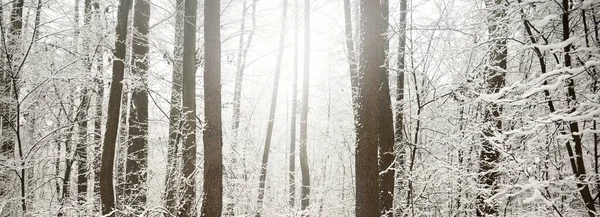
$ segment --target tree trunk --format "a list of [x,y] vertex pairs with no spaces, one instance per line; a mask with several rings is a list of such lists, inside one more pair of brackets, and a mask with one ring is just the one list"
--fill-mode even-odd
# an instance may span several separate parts
[[132,99],[130,104],[129,131],[130,140],[127,149],[127,157],[125,179],[125,190],[126,204],[132,206],[135,215],[140,215],[146,207],[147,189],[148,147],[148,108],[147,75],[149,61],[148,58],[148,41],[150,10],[150,0],[137,0],[134,7],[133,28],[132,55],[133,53],[132,62],[133,67],[132,74],[134,81],[132,91]]
[[[389,81],[389,73],[387,69],[385,70],[381,70],[379,79],[381,83],[379,91],[379,110],[380,114],[379,119],[379,153],[380,195],[380,208],[382,215],[391,217],[393,214],[392,206],[393,206],[394,179],[394,131],[393,114],[391,104]],[[384,39],[384,53],[387,53],[389,46],[389,39],[387,36],[387,31],[389,15],[389,9],[388,0],[381,0],[382,14],[384,21],[381,28]]]
[[[482,150],[480,151],[479,164],[478,182],[484,186],[484,188],[490,192],[489,194],[478,194],[476,201],[476,212],[478,216],[497,215],[498,211],[496,202],[487,202],[485,201],[496,193],[497,185],[497,178],[499,174],[495,169],[499,159],[500,155],[492,141],[496,133],[502,132],[502,123],[500,119],[502,108],[495,103],[491,103],[484,113],[484,119],[490,126],[483,130],[483,137]],[[505,16],[505,9],[501,0],[493,0],[494,2],[487,1],[486,5],[492,11],[492,15],[489,19],[490,23],[488,29],[491,39],[494,40],[490,58],[492,67],[488,68],[487,81],[487,85],[489,93],[497,93],[505,84],[505,72],[507,65],[507,48],[505,39],[499,39],[502,35],[504,31],[501,27],[500,23]]]
[[[183,195],[181,199],[181,209],[179,216],[196,216],[196,194],[195,190],[196,182],[195,178],[196,162],[196,103],[195,98],[196,92],[195,88],[196,60],[196,26],[197,0],[185,0],[184,20],[183,55],[183,80],[182,95],[183,125],[182,129],[183,137],[183,147],[182,152],[183,168],[182,173],[183,177],[182,190]],[[205,154],[207,160],[210,154]],[[211,176],[205,176],[206,179]],[[205,143],[205,147],[209,144]],[[205,166],[205,170],[209,169]]]
[[404,127],[403,115],[404,93],[404,84],[405,62],[406,31],[407,0],[400,0],[400,10],[398,43],[398,51],[397,68],[398,68],[396,80],[395,119],[396,118],[394,136],[394,150],[396,157],[396,163],[395,167],[396,171],[396,180],[394,192],[395,197],[394,206],[394,216],[401,216],[403,211],[401,199],[404,186],[405,175],[404,170],[405,153],[404,142],[404,133],[403,135]]
[[358,123],[356,131],[357,135],[356,158],[356,217],[363,217],[380,216],[379,207],[378,140],[379,105],[380,103],[379,96],[380,76],[385,73],[385,68],[380,67],[385,63],[384,42],[382,35],[383,29],[383,22],[381,6],[378,1],[367,1],[360,1],[361,12],[360,24],[361,32],[360,39],[359,72],[358,82],[359,86],[358,97],[357,101],[359,102],[357,114]]
[[115,207],[114,186],[113,180],[114,174],[115,147],[116,139],[118,133],[119,117],[121,106],[122,83],[124,75],[124,62],[126,51],[126,47],[125,43],[127,36],[128,15],[132,5],[132,0],[120,0],[120,4],[118,8],[115,47],[113,65],[113,72],[111,86],[109,96],[109,103],[107,111],[107,121],[102,156],[102,162],[100,172],[100,189],[102,205],[102,215],[114,216]]
[[281,70],[282,59],[284,51],[285,33],[287,17],[287,6],[288,2],[287,0],[283,0],[282,14],[281,23],[278,54],[276,63],[275,72],[273,83],[273,89],[271,99],[270,111],[267,130],[266,135],[262,158],[261,171],[259,179],[259,183],[257,208],[257,216],[261,215],[264,196],[265,183],[266,179],[268,164],[268,160],[274,124],[276,108],[278,93],[279,79]]
[[[0,101],[0,140],[1,144],[0,153],[4,159],[14,159],[15,146],[18,135],[18,105],[18,94],[19,90],[17,82],[18,78],[18,72],[13,70],[8,71],[4,71],[0,76],[0,93],[7,99]],[[12,2],[12,11],[10,17],[11,26],[9,34],[7,34],[9,46],[7,48],[13,50],[7,50],[6,59],[2,59],[3,63],[10,66],[5,69],[13,69],[17,61],[14,56],[19,53],[17,45],[21,35],[23,24],[23,12],[24,0],[16,0]],[[0,171],[0,183],[4,183],[0,187],[0,199],[6,201],[12,196],[12,189],[16,186],[12,186],[13,178],[8,171]],[[4,214],[11,215],[11,210],[7,211],[2,211],[0,214]]]
[[352,29],[351,9],[350,0],[343,0],[344,6],[345,30],[345,39],[347,52],[347,56],[349,65],[349,72],[351,80],[351,90],[352,104],[355,121],[356,123],[356,114],[358,103],[357,104],[358,82],[357,70],[356,55],[354,49],[354,45]]
[[302,179],[301,202],[301,208],[304,212],[308,207],[310,202],[309,198],[310,194],[310,177],[308,164],[307,147],[307,129],[308,111],[309,89],[310,63],[310,0],[304,0],[304,20],[305,24],[304,37],[304,65],[303,86],[301,114],[300,131],[300,159]]
[[297,104],[298,92],[298,27],[298,20],[299,14],[298,7],[298,1],[294,0],[294,35],[293,72],[292,100],[292,108],[290,134],[290,147],[289,170],[289,205],[293,210],[295,206],[296,197],[295,184],[296,150],[297,112],[298,102]]
[[183,68],[182,64],[183,56],[183,40],[184,0],[177,0],[175,8],[175,39],[172,64],[173,64],[171,95],[169,117],[169,135],[167,161],[167,172],[165,180],[165,206],[168,212],[165,216],[177,215],[177,205],[179,193],[178,192],[179,181],[180,174],[178,169],[181,162],[179,146],[181,145],[182,129],[181,111],[182,95],[182,72]]
[[[204,14],[205,22],[204,28],[205,50],[205,68],[204,73],[205,115],[206,125],[203,136],[205,162],[204,160],[204,185],[203,183],[204,194],[202,202],[202,211],[201,216],[221,216],[222,209],[223,175],[222,152],[222,138],[221,101],[221,56],[220,19],[220,0],[205,0]],[[194,4],[187,7],[196,7]],[[186,68],[184,61],[184,69]]]
[[[576,171],[575,175],[580,182],[577,185],[588,212],[591,217],[595,216],[596,208],[595,210],[594,199],[591,195],[590,189],[587,183],[585,164],[583,156],[583,146],[578,124],[578,121],[570,121],[569,126],[573,140],[575,144],[575,151]],[[569,11],[571,10],[568,0],[563,0],[562,2],[563,10],[562,19],[563,41],[567,41],[570,37]],[[567,103],[570,108],[569,113],[573,113],[577,110],[575,105],[576,99],[575,87],[573,78],[566,79],[567,87]],[[564,67],[568,69],[572,66],[570,54],[572,45],[570,44],[564,47]],[[570,156],[574,156],[571,153]]]

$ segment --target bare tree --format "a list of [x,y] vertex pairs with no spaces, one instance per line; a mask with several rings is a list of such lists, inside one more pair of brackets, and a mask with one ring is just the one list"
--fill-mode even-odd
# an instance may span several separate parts
[[167,172],[165,180],[165,194],[164,199],[166,208],[169,213],[165,216],[175,215],[177,211],[178,191],[178,179],[179,175],[178,167],[181,160],[179,156],[180,151],[179,148],[181,144],[181,126],[182,122],[181,118],[182,88],[182,77],[183,43],[183,36],[184,0],[177,0],[175,7],[175,32],[173,58],[172,62],[173,66],[170,102],[169,121],[169,136],[167,162]]
[[[220,25],[220,0],[205,0],[204,15],[205,62],[204,79],[204,85],[205,115],[206,125],[203,136],[205,162],[204,160],[204,177],[202,205],[201,216],[220,216],[222,211],[223,173],[222,152],[223,140],[222,142],[221,97],[221,48]],[[188,7],[195,7],[195,4],[186,5],[186,12]],[[184,47],[184,55],[186,47]],[[184,69],[186,68],[184,61]]]
[[102,161],[100,173],[100,187],[102,206],[102,214],[110,216],[114,216],[115,207],[114,186],[113,180],[114,174],[115,146],[117,134],[118,134],[119,116],[121,109],[121,97],[123,86],[122,82],[123,80],[125,66],[124,62],[126,51],[126,46],[125,42],[127,37],[127,31],[129,12],[132,6],[132,0],[120,0],[117,16],[116,36],[113,66],[113,72],[111,85],[109,95],[109,102],[107,112],[107,121],[102,156]]
[[130,138],[127,150],[127,156],[125,180],[125,196],[128,203],[134,210],[134,214],[138,215],[142,213],[145,208],[147,195],[147,179],[148,157],[148,99],[147,74],[149,61],[148,58],[148,41],[150,10],[150,0],[136,0],[134,8],[133,27],[132,56],[132,75],[134,79],[132,94],[132,100],[130,104],[129,133]]
[[357,113],[356,148],[356,217],[380,216],[379,199],[378,150],[378,134],[379,110],[380,100],[379,95],[380,79],[381,75],[385,70],[383,67],[385,61],[384,44],[384,38],[380,35],[383,31],[383,25],[382,10],[380,2],[376,1],[368,1],[362,0],[360,3],[361,10],[360,23],[361,32],[360,36],[358,70],[358,85],[359,89],[357,97],[358,107]]
[[301,106],[300,135],[300,162],[302,178],[301,203],[301,208],[304,212],[308,207],[310,202],[309,195],[310,197],[310,176],[308,164],[307,147],[307,128],[309,95],[310,59],[310,0],[304,0],[304,20],[305,24],[304,37],[304,60],[303,89]]
[[[379,148],[380,200],[380,208],[382,215],[391,217],[393,213],[392,209],[393,203],[394,179],[394,131],[393,114],[391,104],[389,81],[389,70],[380,70],[380,76],[379,80],[381,84],[379,90],[379,123],[378,130]],[[389,5],[388,0],[382,0],[381,3],[382,16],[384,20],[381,24],[382,34],[384,38],[384,52],[386,56],[389,49],[389,38],[387,35],[387,28],[389,25]],[[386,61],[386,68],[388,61]]]
[[283,0],[282,14],[281,23],[280,35],[279,40],[279,47],[278,51],[276,64],[275,69],[275,73],[273,81],[273,88],[272,92],[270,110],[268,124],[262,158],[261,171],[259,179],[258,199],[257,204],[257,216],[261,215],[264,196],[265,183],[266,179],[271,141],[273,130],[274,125],[276,108],[279,84],[279,77],[280,79],[282,60],[284,51],[285,35],[287,16],[287,8],[288,2],[287,0]]
[[290,141],[289,176],[289,204],[291,208],[295,207],[296,195],[295,178],[296,156],[296,150],[297,112],[298,86],[298,22],[299,14],[298,5],[298,1],[294,0],[294,36],[293,71],[292,99],[292,111],[290,123]]
[[402,213],[402,205],[401,201],[404,184],[405,175],[404,170],[405,153],[404,142],[404,122],[403,115],[404,93],[405,58],[406,36],[406,26],[407,4],[407,0],[400,0],[400,16],[399,20],[398,43],[397,71],[396,82],[395,114],[394,149],[396,159],[395,172],[396,170],[395,178],[396,180],[394,192],[395,197],[394,204],[394,215],[399,217]]

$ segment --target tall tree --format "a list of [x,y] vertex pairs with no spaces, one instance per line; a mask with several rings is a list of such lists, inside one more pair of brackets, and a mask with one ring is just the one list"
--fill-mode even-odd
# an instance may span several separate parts
[[356,176],[356,217],[380,216],[379,201],[379,195],[378,154],[378,135],[379,109],[380,100],[379,95],[380,80],[381,74],[384,74],[385,68],[382,68],[385,62],[384,41],[381,35],[383,31],[383,22],[381,5],[379,1],[371,1],[361,0],[360,3],[361,10],[360,25],[361,32],[360,37],[358,69],[358,83],[359,89],[357,97],[358,105],[357,117],[358,123],[357,127],[355,164]]
[[304,0],[304,20],[305,24],[304,35],[304,60],[303,87],[301,107],[300,134],[300,162],[302,178],[301,203],[301,209],[305,211],[308,207],[310,202],[309,195],[310,197],[310,176],[308,164],[307,147],[307,130],[308,112],[309,88],[310,66],[310,0]]
[[[379,138],[379,150],[380,198],[380,205],[381,213],[385,216],[393,217],[393,212],[392,208],[393,204],[394,178],[394,131],[393,114],[391,104],[389,81],[389,70],[385,69],[380,71],[380,77],[379,79],[381,83],[379,91],[379,124],[378,128]],[[389,25],[389,5],[388,0],[382,0],[381,3],[382,16],[384,20],[381,24],[382,34],[385,45],[384,46],[384,53],[386,56],[389,48],[389,38],[387,33],[387,29]],[[389,61],[385,61],[384,67],[388,66]]]
[[[476,202],[476,212],[478,216],[496,215],[497,211],[497,205],[494,201],[486,202],[488,198],[495,194],[497,189],[497,179],[499,174],[496,168],[500,155],[494,143],[499,142],[494,140],[495,135],[502,131],[502,124],[500,117],[502,111],[502,107],[495,103],[490,103],[484,112],[484,118],[486,123],[490,125],[483,130],[483,141],[479,156],[479,175],[478,180],[490,194],[478,194]],[[507,54],[506,39],[501,38],[505,31],[502,23],[506,14],[502,0],[488,0],[485,5],[490,9],[491,13],[488,19],[488,30],[492,41],[490,57],[491,66],[486,71],[486,80],[488,92],[493,93],[498,93],[501,88],[505,86],[505,71],[507,68]]]
[[299,16],[298,5],[298,1],[294,0],[294,37],[293,70],[292,100],[292,111],[290,123],[290,137],[289,180],[289,206],[293,209],[295,206],[296,197],[295,182],[296,152],[296,148],[297,114],[298,82],[298,20]]
[[[356,114],[358,103],[356,102],[357,98],[358,88],[358,83],[357,68],[356,55],[354,49],[354,45],[352,25],[352,21],[351,14],[352,14],[350,0],[343,0],[344,13],[345,25],[345,41],[346,45],[348,62],[349,66],[349,71],[351,82],[351,93],[352,101],[353,113]],[[355,119],[358,116],[354,115]]]
[[125,66],[124,62],[126,51],[126,46],[125,42],[127,37],[127,31],[129,12],[132,6],[132,0],[120,0],[117,16],[116,36],[113,65],[113,72],[109,95],[109,99],[107,113],[107,119],[101,163],[100,176],[100,187],[102,206],[102,215],[114,216],[115,206],[114,185],[113,181],[116,139],[118,133],[119,117],[121,109],[121,95],[122,95],[124,71]]
[[262,158],[261,171],[259,179],[258,199],[257,206],[258,204],[257,216],[261,215],[264,196],[264,192],[267,172],[268,164],[268,160],[270,149],[273,130],[275,118],[276,107],[278,94],[279,82],[279,77],[280,79],[282,61],[284,50],[286,24],[287,20],[287,8],[288,2],[287,0],[283,0],[282,14],[281,23],[280,35],[279,40],[279,47],[278,51],[276,64],[275,69],[275,73],[273,81],[273,88],[272,92],[270,110],[268,124]]
[[[572,167],[579,182],[577,185],[588,213],[591,217],[596,215],[596,208],[594,203],[595,199],[591,194],[589,186],[587,183],[586,172],[584,157],[582,137],[579,129],[579,125],[577,121],[569,121],[568,124],[575,147],[575,151],[574,156],[572,151],[573,150],[568,150],[570,159],[575,158],[575,163],[576,167]],[[562,11],[563,11],[561,19],[562,27],[563,42],[570,40],[570,36],[571,30],[569,21],[571,8],[568,0],[562,0]],[[571,76],[566,80],[567,90],[567,101],[569,108],[569,114],[576,112],[577,107],[576,102],[577,96],[575,90],[575,81]],[[564,61],[563,66],[568,69],[572,67],[571,52],[571,48],[572,44],[565,44],[563,48],[564,54]],[[571,149],[569,143],[567,143],[567,148]]]
[[[6,35],[2,30],[3,38],[3,45],[9,45],[3,48],[4,53],[2,61],[2,73],[0,76],[0,123],[1,127],[0,132],[0,140],[1,144],[0,153],[3,165],[5,160],[14,159],[15,146],[18,135],[18,111],[17,107],[19,87],[17,83],[19,77],[16,68],[19,62],[17,45],[21,35],[23,24],[23,12],[24,0],[12,1],[12,10],[10,16],[10,29]],[[2,184],[0,187],[0,198],[6,201],[11,194],[11,189],[15,186],[11,186],[12,178],[7,170],[0,172],[0,181]]]
[[[196,60],[196,34],[197,0],[185,0],[183,35],[183,58],[182,109],[183,114],[182,119],[183,125],[182,129],[183,147],[182,152],[183,168],[182,172],[183,180],[182,187],[181,209],[178,216],[196,216],[195,204],[196,200],[196,190],[195,192],[196,182],[195,178],[196,164],[196,103],[195,98],[196,92],[195,88]],[[210,155],[205,155],[207,161]],[[205,143],[205,147],[210,144]],[[205,170],[210,169],[205,166]],[[206,179],[211,176],[205,176]]]
[[128,203],[133,208],[136,215],[141,214],[145,208],[147,195],[147,179],[148,157],[148,97],[147,74],[149,61],[148,58],[148,42],[150,11],[150,0],[136,0],[134,8],[133,27],[132,56],[132,75],[134,79],[132,94],[132,102],[130,103],[129,134],[130,138],[127,150],[127,156],[125,180],[125,196]]
[[395,114],[394,133],[394,150],[396,159],[395,172],[396,170],[395,178],[396,182],[394,192],[395,199],[394,202],[394,215],[399,217],[402,213],[402,202],[401,204],[402,193],[404,186],[404,162],[405,152],[403,140],[404,140],[404,133],[403,135],[404,127],[403,113],[404,95],[404,75],[406,70],[405,63],[406,32],[407,0],[400,0],[400,15],[399,20],[398,43],[397,71],[396,82]]
[[180,164],[181,160],[179,156],[182,137],[181,131],[182,119],[181,121],[182,85],[182,72],[183,68],[182,64],[183,58],[183,40],[184,0],[177,0],[175,7],[175,32],[173,58],[172,62],[173,66],[170,102],[169,121],[169,136],[167,158],[167,172],[165,180],[165,194],[164,198],[166,208],[168,212],[165,216],[175,215],[177,213],[178,191],[178,179],[179,175],[178,165]]
[[[222,151],[223,142],[222,137],[221,102],[221,56],[220,19],[220,0],[205,0],[204,15],[205,62],[204,79],[204,98],[206,127],[204,129],[203,139],[205,160],[204,163],[204,180],[203,189],[204,195],[202,199],[202,209],[201,216],[220,216],[222,211],[223,174]],[[184,69],[186,68],[184,63]]]

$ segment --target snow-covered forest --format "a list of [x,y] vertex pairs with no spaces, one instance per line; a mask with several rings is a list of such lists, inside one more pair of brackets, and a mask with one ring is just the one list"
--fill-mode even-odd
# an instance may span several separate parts
[[600,6],[600,0],[199,0],[0,0],[0,216],[208,216],[355,216],[360,217],[453,216],[600,216]]

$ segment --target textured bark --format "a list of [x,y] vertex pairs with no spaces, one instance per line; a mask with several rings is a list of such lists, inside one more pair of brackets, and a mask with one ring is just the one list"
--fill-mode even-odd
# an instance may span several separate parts
[[114,216],[115,207],[114,186],[113,182],[116,139],[118,133],[119,117],[121,106],[122,83],[124,74],[124,62],[126,51],[126,47],[125,43],[127,36],[128,15],[132,5],[132,0],[120,0],[120,4],[118,8],[115,47],[113,65],[113,72],[109,95],[109,99],[107,113],[108,114],[102,155],[102,162],[100,172],[100,189],[102,205],[102,215]]
[[381,35],[383,28],[383,19],[381,16],[381,4],[377,1],[370,1],[362,0],[360,3],[361,11],[360,26],[361,32],[360,37],[358,71],[358,85],[359,83],[357,116],[358,123],[356,131],[356,163],[355,167],[356,173],[356,217],[371,217],[380,215],[379,200],[378,149],[379,96],[380,79],[381,74],[385,73],[385,68],[382,68],[385,60],[384,47],[384,41]]
[[125,177],[125,188],[124,192],[127,203],[134,210],[134,215],[141,215],[146,206],[147,190],[148,146],[148,99],[147,74],[149,61],[148,58],[148,41],[150,10],[150,0],[137,0],[134,7],[132,52],[133,56],[132,61],[132,75],[134,79],[132,94],[132,99],[130,104],[129,131],[130,140],[127,149],[127,157]]
[[299,13],[297,5],[298,5],[298,0],[294,0],[294,35],[293,72],[292,100],[292,111],[290,125],[290,137],[289,180],[289,205],[292,209],[295,207],[296,195],[295,178],[296,156],[296,148],[297,114],[298,82],[298,21]]
[[[184,20],[183,55],[183,61],[182,106],[183,114],[182,119],[183,125],[182,130],[183,146],[182,153],[183,167],[182,172],[183,178],[182,188],[181,209],[178,216],[196,216],[196,192],[195,190],[196,182],[195,178],[196,174],[196,107],[195,97],[196,93],[195,86],[196,64],[196,28],[197,0],[185,0]],[[204,155],[209,159],[208,155]]]
[[204,129],[203,139],[205,160],[204,163],[204,178],[201,216],[209,217],[214,216],[221,216],[222,208],[223,177],[222,148],[223,144],[222,140],[221,99],[221,49],[220,26],[220,0],[205,0],[204,14],[205,26],[204,24],[205,54],[204,87],[204,98],[206,127]]
[[396,82],[395,114],[394,145],[394,150],[396,159],[395,172],[396,180],[394,192],[395,199],[394,202],[394,216],[401,216],[402,212],[403,212],[401,199],[403,195],[405,175],[404,169],[405,159],[404,136],[403,130],[404,130],[403,110],[404,98],[404,85],[405,63],[406,32],[407,0],[400,0],[400,14],[399,23],[398,46],[397,69],[398,67]]
[[310,174],[308,165],[307,146],[307,129],[309,94],[310,60],[310,0],[304,0],[304,20],[305,24],[304,35],[304,65],[303,86],[300,128],[300,162],[302,178],[301,203],[301,208],[303,211],[307,209],[310,203]]
[[178,169],[181,161],[180,150],[182,136],[181,132],[182,128],[181,114],[182,92],[182,72],[183,68],[182,64],[183,58],[183,38],[184,0],[177,0],[175,8],[175,39],[172,64],[173,64],[170,107],[171,106],[169,113],[169,135],[167,159],[167,172],[165,180],[165,194],[164,198],[165,202],[165,206],[168,212],[165,216],[177,215],[177,205],[179,193],[178,192],[179,181],[180,174]]
[[[502,124],[500,117],[502,111],[502,107],[492,102],[484,112],[484,119],[490,126],[483,130],[483,140],[482,147],[479,158],[479,173],[478,182],[483,185],[487,192],[477,195],[476,204],[476,212],[478,216],[498,215],[497,205],[494,201],[486,202],[486,200],[495,194],[497,189],[497,179],[499,175],[495,168],[499,160],[500,154],[493,143],[494,135],[502,132]],[[506,14],[502,0],[493,0],[493,2],[487,0],[486,5],[492,11],[491,15],[488,19],[490,23],[488,29],[490,35],[494,41],[492,45],[490,59],[492,67],[488,68],[486,76],[488,91],[490,93],[497,93],[505,84],[505,72],[507,65],[507,51],[505,39],[500,39],[504,31],[501,27],[501,23]]]
[[264,196],[264,192],[268,166],[268,161],[271,143],[274,124],[278,93],[279,83],[279,77],[280,79],[282,61],[284,50],[286,22],[287,20],[287,6],[288,2],[287,0],[283,0],[282,14],[281,23],[278,54],[275,69],[275,73],[273,81],[273,88],[272,92],[270,110],[268,124],[262,158],[261,171],[259,179],[258,199],[257,204],[257,216],[261,215]]
[[[386,69],[380,71],[380,76],[379,78],[381,83],[379,91],[379,112],[380,112],[378,129],[379,135],[379,170],[380,178],[379,182],[380,188],[380,208],[382,215],[391,217],[393,213],[392,207],[393,205],[394,179],[394,131],[393,114],[391,104],[389,81],[389,71]],[[387,31],[389,15],[389,9],[388,0],[382,0],[381,3],[383,21],[382,24],[382,32],[384,43],[384,52],[386,55],[389,48],[389,39],[387,36]]]

